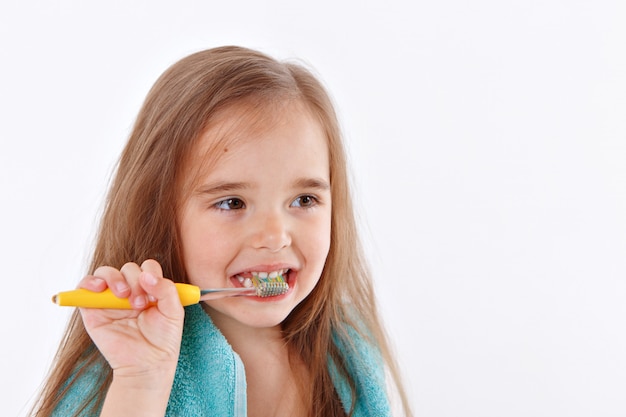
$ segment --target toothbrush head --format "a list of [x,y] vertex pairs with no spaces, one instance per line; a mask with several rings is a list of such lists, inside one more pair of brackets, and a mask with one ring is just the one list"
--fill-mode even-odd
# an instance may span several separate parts
[[286,293],[289,289],[289,285],[284,279],[282,275],[277,275],[274,277],[261,278],[255,275],[252,279],[252,283],[256,291],[256,295],[259,297],[267,297],[278,296]]

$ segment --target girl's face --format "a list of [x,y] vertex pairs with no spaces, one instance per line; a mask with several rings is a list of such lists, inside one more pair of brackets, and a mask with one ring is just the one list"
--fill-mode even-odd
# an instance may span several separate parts
[[290,288],[286,294],[275,297],[231,297],[207,302],[210,310],[219,315],[251,327],[269,327],[279,325],[287,316],[313,289],[320,278],[330,246],[331,216],[331,201],[328,150],[327,141],[320,125],[300,104],[287,107],[263,129],[241,129],[240,120],[245,120],[245,114],[236,110],[227,117],[203,133],[197,146],[201,153],[219,134],[236,132],[237,144],[212,150],[221,154],[217,162],[199,181],[180,211],[179,221],[184,263],[190,282],[202,288],[240,287],[244,285],[240,281],[256,273],[283,272]]

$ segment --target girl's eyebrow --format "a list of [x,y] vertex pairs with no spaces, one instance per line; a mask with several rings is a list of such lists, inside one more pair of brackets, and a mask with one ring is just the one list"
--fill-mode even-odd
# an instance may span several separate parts
[[[245,190],[252,188],[252,184],[245,182],[231,182],[220,181],[212,183],[204,184],[198,188],[195,192],[196,195],[209,195],[227,193]],[[299,178],[293,182],[293,188],[316,189],[324,191],[331,189],[328,181],[320,178]]]
[[217,182],[213,183],[205,184],[201,186],[196,190],[195,194],[200,195],[208,195],[232,192],[235,191],[239,191],[247,189],[251,187],[249,183],[241,182]]
[[326,180],[319,178],[298,178],[294,183],[294,188],[301,188],[325,190],[330,190],[330,184]]

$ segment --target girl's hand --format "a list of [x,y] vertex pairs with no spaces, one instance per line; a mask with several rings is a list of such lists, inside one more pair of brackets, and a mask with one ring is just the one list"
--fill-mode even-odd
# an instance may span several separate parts
[[147,389],[152,383],[156,389],[171,387],[177,363],[182,335],[184,312],[173,282],[163,278],[161,266],[155,260],[147,260],[140,266],[134,263],[127,263],[120,270],[110,267],[101,267],[94,271],[94,275],[85,277],[78,286],[93,291],[102,291],[108,287],[119,297],[129,298],[134,310],[95,309],[81,308],[80,311],[86,330],[113,370],[114,379],[140,383]]

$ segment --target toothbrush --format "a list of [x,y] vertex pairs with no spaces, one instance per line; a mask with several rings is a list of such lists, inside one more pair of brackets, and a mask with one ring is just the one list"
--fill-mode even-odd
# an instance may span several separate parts
[[[272,278],[264,278],[252,277],[253,287],[237,288],[201,289],[195,285],[179,283],[175,283],[182,305],[186,306],[209,300],[232,296],[248,296],[269,297],[281,295],[288,291],[290,285],[279,275]],[[59,306],[111,309],[133,309],[128,299],[115,296],[109,288],[101,292],[95,292],[84,289],[78,289],[60,292],[52,297],[52,301]]]

